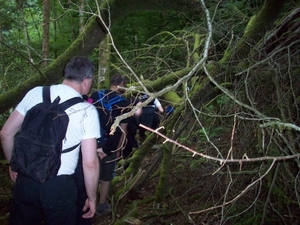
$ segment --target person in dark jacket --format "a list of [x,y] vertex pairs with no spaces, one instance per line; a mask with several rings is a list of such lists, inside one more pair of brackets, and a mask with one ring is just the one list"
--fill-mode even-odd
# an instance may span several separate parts
[[[159,114],[157,113],[162,113],[165,111],[164,110],[159,100],[157,99],[155,99],[149,103],[148,104],[148,105],[142,108],[142,113],[140,117],[139,118],[139,123],[144,125],[153,129],[157,129],[159,125],[160,121]],[[146,133],[146,129],[139,127],[139,137],[141,142],[143,142],[145,140],[146,136],[145,131]],[[147,101],[148,97],[147,95],[142,95],[140,98],[141,102]]]

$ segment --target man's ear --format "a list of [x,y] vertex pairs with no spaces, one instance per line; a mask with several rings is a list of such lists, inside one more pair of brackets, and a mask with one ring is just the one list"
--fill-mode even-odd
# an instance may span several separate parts
[[87,79],[84,79],[82,82],[83,87],[86,87],[88,83]]
[[82,84],[81,84],[83,89],[82,90],[86,91],[84,92],[88,91],[89,92],[91,87],[91,83],[89,82],[92,82],[88,79],[84,79],[82,82]]

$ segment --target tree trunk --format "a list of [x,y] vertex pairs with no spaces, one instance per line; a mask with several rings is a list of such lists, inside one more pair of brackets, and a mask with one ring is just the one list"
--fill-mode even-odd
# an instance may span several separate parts
[[[37,73],[18,86],[5,93],[0,96],[0,113],[2,113],[14,106],[21,100],[27,91],[38,85],[47,85],[57,83],[57,81],[61,79],[64,66],[74,55],[83,55],[88,56],[100,43],[105,37],[107,32],[99,18],[95,16],[89,19],[89,21],[84,30],[66,51],[63,53],[54,61],[45,68],[41,70],[38,68],[34,68]],[[116,1],[112,0],[106,3],[110,11],[108,14],[106,9],[101,10],[101,18],[105,21],[109,27],[124,16],[130,13],[143,10],[161,10],[159,11],[168,10],[179,11],[184,12],[193,11],[198,9],[199,4],[197,1],[183,0],[172,1],[166,0],[161,1],[157,0],[140,0],[136,1],[130,0],[125,1],[121,0]],[[109,24],[108,21],[112,21]],[[106,7],[104,6],[100,8]]]
[[168,192],[169,188],[168,186],[170,170],[171,170],[172,150],[172,148],[173,144],[167,143],[163,148],[163,157],[162,164],[160,170],[160,178],[156,189],[155,198],[155,208],[161,208],[161,203],[163,202],[163,198],[165,197]]
[[49,35],[50,17],[50,0],[44,0],[43,3],[43,37],[42,52],[43,60],[42,67],[46,67],[48,65],[49,49]]
[[21,17],[21,22],[24,35],[25,39],[25,43],[27,51],[28,60],[31,62],[33,62],[32,56],[31,55],[31,51],[29,47],[30,45],[30,39],[29,35],[27,31],[27,27],[25,18],[24,9],[24,0],[16,0],[20,13]]
[[229,60],[236,61],[231,59],[233,56],[237,61],[247,58],[249,53],[253,48],[262,38],[268,30],[274,26],[274,22],[277,20],[281,13],[284,9],[284,5],[290,1],[286,0],[275,0],[277,1],[269,0],[265,0],[264,4],[259,13],[251,18],[246,28],[243,36],[236,46],[228,46],[228,48],[225,52],[223,59],[219,61],[221,64],[225,64],[229,62]]
[[0,95],[0,111],[1,113],[12,107],[21,100],[28,90],[36,86],[41,85],[47,85],[56,83],[62,77],[65,64],[75,55],[89,55],[92,51],[97,45],[98,42],[104,38],[105,34],[99,25],[99,21],[97,17],[93,17],[89,22],[84,31],[73,43],[69,48],[54,61],[45,68],[41,70],[35,68],[37,72],[31,77],[21,84],[10,90],[10,91]]
[[[98,71],[97,88],[97,90],[102,83],[102,86],[109,87],[109,83],[110,79],[108,76],[109,75],[111,48],[111,44],[109,36],[107,36],[101,43],[99,46],[99,50],[98,57],[99,58],[98,63]],[[104,82],[104,86],[103,84]]]

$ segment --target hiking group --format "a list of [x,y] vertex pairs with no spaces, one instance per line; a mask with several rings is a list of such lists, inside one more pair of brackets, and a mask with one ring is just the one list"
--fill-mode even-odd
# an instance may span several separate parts
[[[148,118],[157,111],[164,112],[161,104],[156,100],[150,103],[145,107],[137,110],[134,115],[122,120],[113,133],[110,129],[116,117],[130,111],[134,105],[139,104],[143,101],[132,102],[121,96],[125,93],[126,81],[122,74],[115,74],[110,81],[110,89],[95,91],[84,101],[82,96],[88,96],[93,84],[94,65],[88,58],[81,56],[75,56],[66,65],[63,72],[63,83],[47,87],[36,87],[30,90],[16,107],[4,125],[0,133],[2,146],[6,158],[9,163],[9,175],[14,184],[12,200],[10,205],[9,224],[14,225],[28,224],[33,225],[67,225],[92,224],[92,219],[95,214],[100,216],[112,212],[108,199],[111,181],[115,176],[118,159],[129,157],[132,149],[138,145],[134,138],[139,122],[155,129],[159,123],[159,117]],[[145,138],[144,130],[140,130],[141,138]],[[96,195],[100,183],[100,197]]]

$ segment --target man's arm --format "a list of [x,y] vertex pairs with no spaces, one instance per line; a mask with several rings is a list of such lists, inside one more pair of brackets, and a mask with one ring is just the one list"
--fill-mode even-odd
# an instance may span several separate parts
[[98,158],[96,148],[97,150],[96,138],[91,138],[93,139],[88,139],[82,140],[81,144],[82,156],[82,161],[85,185],[88,198],[85,205],[84,210],[89,209],[87,213],[82,216],[85,218],[92,218],[94,215],[96,211],[97,190],[99,179],[99,160]]
[[155,104],[154,102],[156,109],[157,109],[159,113],[163,113],[164,111],[164,110],[159,100],[157,99],[155,99]]
[[[24,118],[24,116],[17,111],[15,109],[4,125],[0,133],[1,141],[3,150],[6,158],[8,162],[10,162],[13,148],[14,144],[14,138],[17,133],[20,129],[22,125]],[[11,179],[15,182],[17,177],[17,173],[11,170],[11,168],[10,167],[9,171]]]
[[20,129],[24,119],[24,116],[17,111],[15,110],[10,116],[4,125],[1,131],[1,141],[3,150],[6,158],[9,163],[10,161],[14,143],[14,137]]

